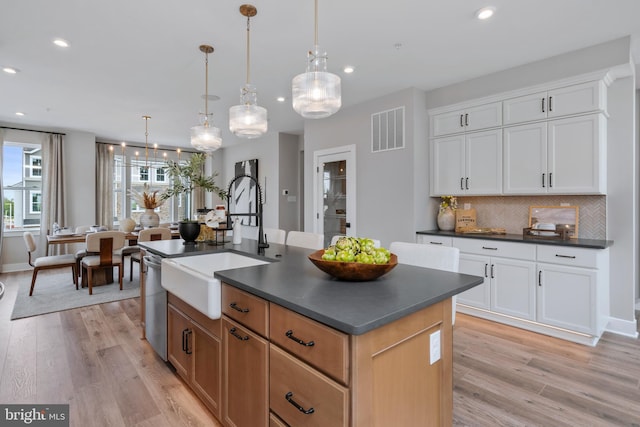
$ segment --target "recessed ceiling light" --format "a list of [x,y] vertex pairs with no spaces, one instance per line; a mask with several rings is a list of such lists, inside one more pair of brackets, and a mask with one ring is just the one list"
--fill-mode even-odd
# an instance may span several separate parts
[[18,116],[25,116],[25,113],[21,112],[16,112],[15,114]]
[[277,97],[277,101],[279,102],[283,102],[285,101],[285,97],[279,96],[281,97]]
[[495,11],[495,7],[489,6],[490,7],[486,7],[482,8],[476,12],[476,18],[480,20],[485,20],[490,18],[494,15]]
[[54,39],[53,43],[58,46],[61,47],[65,47],[63,48],[69,47],[69,42],[63,39],[59,38],[55,39]]
[[12,74],[16,74],[19,70],[15,69],[17,68],[9,67],[4,67],[3,70],[5,73]]
[[343,70],[345,74],[346,73],[349,74],[354,72],[355,68],[352,66],[345,66]]

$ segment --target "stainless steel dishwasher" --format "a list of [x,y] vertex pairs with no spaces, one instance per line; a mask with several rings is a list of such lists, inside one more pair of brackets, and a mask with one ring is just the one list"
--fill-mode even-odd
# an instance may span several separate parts
[[154,255],[149,254],[144,256],[145,276],[145,334],[147,340],[164,361],[167,361],[167,292],[161,285],[161,262],[162,258]]

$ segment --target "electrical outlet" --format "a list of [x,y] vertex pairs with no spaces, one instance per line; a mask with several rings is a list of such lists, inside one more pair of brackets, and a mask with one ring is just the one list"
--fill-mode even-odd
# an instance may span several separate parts
[[441,334],[440,330],[438,330],[430,335],[430,363],[431,365],[440,360],[441,356]]

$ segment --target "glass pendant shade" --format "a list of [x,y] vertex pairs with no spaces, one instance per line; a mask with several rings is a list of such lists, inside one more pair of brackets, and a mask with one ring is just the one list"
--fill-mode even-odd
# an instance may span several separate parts
[[220,148],[222,144],[221,132],[219,128],[215,127],[210,127],[207,122],[203,125],[195,126],[191,128],[191,145],[199,151],[210,152],[214,151]]
[[330,116],[336,112],[341,108],[341,80],[339,76],[326,71],[327,67],[327,57],[326,52],[322,52],[318,46],[315,46],[313,52],[309,52],[307,63],[307,71],[294,77],[292,81],[292,102],[294,110],[304,118],[317,119],[324,118]]
[[240,105],[232,106],[229,110],[229,127],[231,132],[237,136],[250,139],[259,137],[266,133],[268,128],[267,115],[267,110],[257,105],[257,95],[254,85],[246,84],[241,90]]

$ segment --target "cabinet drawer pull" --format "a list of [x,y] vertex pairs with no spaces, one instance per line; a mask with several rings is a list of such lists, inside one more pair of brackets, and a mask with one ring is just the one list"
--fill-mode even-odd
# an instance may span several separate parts
[[308,415],[309,414],[313,414],[314,412],[314,408],[312,407],[306,410],[296,402],[292,399],[293,393],[289,392],[285,394],[285,399],[301,412]]
[[248,313],[250,310],[247,308],[242,308],[238,307],[236,303],[234,302],[233,302],[229,304],[230,307],[235,310],[239,312],[246,313]]
[[431,241],[428,243],[435,245],[443,245],[443,243],[441,242],[437,242]]
[[541,109],[544,114],[545,111],[545,100],[544,96],[541,100]]
[[187,330],[185,336],[185,353],[188,355],[192,354],[189,343],[189,336],[193,335],[191,330]]
[[563,258],[575,259],[576,257],[577,256],[573,256],[557,254],[554,256],[558,257]]
[[498,248],[496,247],[488,247],[482,246],[482,249],[489,250],[498,250]]
[[244,337],[240,335],[235,331],[238,330],[234,327],[229,330],[229,333],[238,339],[242,341],[246,341],[250,339],[249,338],[248,336],[244,336]]
[[288,338],[296,342],[301,345],[305,346],[310,347],[315,345],[314,341],[312,341],[306,342],[294,336],[292,330],[288,330],[285,334]]

